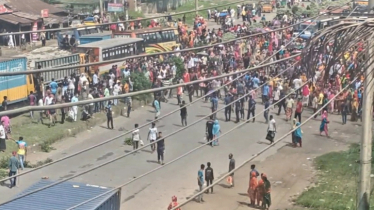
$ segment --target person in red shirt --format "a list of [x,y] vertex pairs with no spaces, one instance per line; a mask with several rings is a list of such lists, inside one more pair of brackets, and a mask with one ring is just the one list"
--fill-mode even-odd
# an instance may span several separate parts
[[303,105],[301,99],[298,99],[296,106],[295,114],[294,117],[295,119],[298,118],[298,120],[301,124],[301,114],[303,110]]
[[[173,209],[174,207],[178,206],[177,197],[175,196],[172,197],[172,202],[169,204],[168,209],[169,210]],[[182,210],[179,208],[175,209],[178,210]]]

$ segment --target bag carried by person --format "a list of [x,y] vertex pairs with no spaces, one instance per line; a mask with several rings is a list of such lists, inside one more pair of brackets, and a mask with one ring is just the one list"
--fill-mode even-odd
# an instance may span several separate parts
[[273,131],[268,131],[267,134],[266,139],[270,141],[273,141],[274,140],[275,134]]

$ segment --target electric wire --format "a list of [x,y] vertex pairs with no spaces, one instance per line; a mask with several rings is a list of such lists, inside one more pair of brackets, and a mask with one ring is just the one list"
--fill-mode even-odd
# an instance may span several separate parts
[[[165,163],[165,164],[158,167],[140,175],[135,178],[108,191],[92,198],[67,209],[65,210],[71,210],[83,205],[87,203],[100,197],[115,191],[118,189],[120,189],[125,186],[156,171],[183,158],[213,142],[215,140],[211,140],[197,147],[178,157],[170,161]],[[308,81],[301,85],[300,88],[296,89],[283,97],[273,104],[259,113],[252,117],[251,117],[244,122],[239,125],[236,126],[225,133],[220,135],[219,138],[220,139],[225,135],[244,125],[251,120],[252,120],[261,115],[266,111],[271,110],[273,105],[274,106],[281,102],[283,100],[296,93],[293,91],[296,91],[300,89],[310,81],[309,79]],[[243,98],[242,96],[239,100]]]
[[[22,196],[23,197],[36,192],[37,191],[43,190],[43,188],[42,188],[40,189],[39,189],[29,193]],[[186,129],[184,128],[190,127],[188,126],[183,128],[178,131],[168,135],[170,136],[180,131]],[[63,179],[60,183],[65,181],[76,177],[79,176],[79,174],[76,175],[68,179],[64,180]],[[138,150],[135,150],[131,152],[124,155],[124,157],[137,151]],[[46,186],[45,188],[48,188],[54,185],[58,184],[59,183],[54,183],[54,184]],[[239,99],[236,100],[232,102],[228,105],[224,106],[224,108],[232,104]],[[151,144],[147,145],[146,145],[138,149],[139,150],[144,148],[150,145]],[[223,108],[221,109],[216,111],[209,115],[213,115],[211,114],[216,113],[219,111],[223,109]],[[206,118],[202,118],[202,119],[196,122],[194,123],[196,123]],[[112,160],[112,162],[117,160],[121,158],[116,159]],[[267,59],[262,62],[263,63],[267,61]],[[240,72],[235,72],[233,73],[237,74]],[[12,202],[11,201],[13,200],[11,200],[7,202],[6,203]],[[274,55],[268,58],[269,59],[275,55],[274,53]],[[289,42],[287,45],[291,43],[293,42]],[[81,173],[80,175],[81,175],[86,173]],[[292,39],[293,41],[296,37]],[[102,167],[101,165],[100,167],[96,167],[98,168]],[[94,168],[90,170],[95,170]],[[2,205],[5,204],[5,203],[0,204]],[[237,79],[240,78],[239,76]],[[301,34],[300,32],[299,36]],[[241,96],[240,100],[242,98]],[[189,125],[191,126],[192,125],[194,124]],[[305,30],[308,28],[304,29]],[[25,174],[27,173],[22,173]],[[227,76],[226,74],[225,76]],[[199,82],[201,82],[200,80]],[[168,88],[170,88],[169,86]],[[209,95],[208,93],[207,95]],[[107,100],[109,100],[108,98]],[[166,138],[165,136],[164,138]],[[89,172],[85,172],[87,173]],[[19,174],[18,176],[20,176]],[[14,177],[16,177],[15,175]],[[1,179],[0,181],[2,181]],[[14,200],[16,199],[12,199]]]
[[[348,85],[340,91],[318,110],[314,113],[308,118],[299,125],[292,129],[273,143],[252,156],[252,157],[245,161],[233,170],[229,172],[224,174],[222,177],[215,181],[213,183],[196,194],[195,194],[189,198],[185,201],[179,204],[171,210],[175,210],[185,205],[189,202],[196,198],[198,196],[204,193],[208,189],[214,186],[222,181],[231,174],[240,169],[244,166],[249,162],[253,160],[266,151],[271,148],[278,143],[291,134],[292,136],[292,132],[299,128],[310,120],[316,115],[318,114],[327,106],[341,93],[350,86]],[[350,84],[350,85],[358,79],[356,77]],[[243,124],[236,126],[238,127],[242,125]]]
[[[200,11],[202,11],[210,9],[214,9],[222,7],[234,5],[234,4],[246,2],[246,0],[241,0],[239,1],[234,2],[208,7],[207,7],[200,9],[189,10],[187,11],[176,13],[164,15],[161,15],[153,17],[135,19],[118,21],[117,22],[105,23],[98,24],[87,26],[70,27],[66,28],[46,29],[42,30],[30,31],[15,32],[9,33],[0,33],[0,37],[3,36],[16,35],[28,33],[50,32],[59,31],[63,31],[75,29],[85,28],[89,28],[101,26],[105,26],[115,24],[119,24],[129,22],[141,21],[148,20],[156,19],[164,17],[181,15],[195,12]],[[254,1],[251,3],[255,3]]]
[[9,115],[26,112],[31,111],[41,111],[45,110],[58,109],[68,107],[85,105],[86,104],[116,99],[120,99],[137,95],[146,94],[165,90],[172,89],[183,86],[190,85],[203,82],[210,81],[217,79],[226,78],[224,77],[235,75],[246,72],[250,70],[260,69],[274,64],[279,63],[295,58],[301,54],[299,53],[289,57],[275,61],[266,64],[248,68],[243,70],[209,78],[202,80],[197,80],[186,83],[176,84],[177,85],[172,85],[165,87],[151,89],[139,91],[123,94],[116,96],[110,96],[106,97],[87,100],[76,102],[72,102],[61,104],[52,105],[44,106],[27,106],[20,108],[12,110],[2,111],[2,115]]
[[[67,181],[85,174],[102,167],[132,154],[138,151],[148,147],[152,144],[156,143],[161,140],[157,140],[146,145],[142,146],[137,149],[120,156],[117,157],[96,166],[92,168],[74,175],[62,180],[53,183],[46,186],[27,193],[7,201],[0,204],[0,206],[21,198],[35,193],[41,191],[59,184]],[[251,93],[247,93],[241,97],[234,101],[233,101],[227,105],[225,105],[221,108],[197,120],[185,127],[183,127],[163,137],[165,139],[198,123],[204,120],[208,117],[212,115],[217,113],[222,110],[226,107],[231,105],[235,103],[236,101],[241,99],[245,97]]]
[[[43,168],[49,166],[67,159],[100,146],[104,144],[108,143],[116,139],[131,133],[134,129],[131,130],[113,138],[107,140],[103,142],[75,153],[73,154],[62,158],[47,164],[42,165],[29,171],[14,175],[10,177],[0,180],[0,182],[1,182],[30,173]],[[217,89],[214,91],[216,91],[228,85],[242,77],[244,75],[240,76],[239,76],[228,83],[223,85]],[[210,94],[207,94],[184,106],[185,107],[186,107],[204,98]],[[175,110],[165,115],[160,118],[161,119],[170,115],[182,109],[182,107],[180,108]],[[278,50],[271,56],[267,58],[259,64],[263,63],[267,61],[276,55],[280,50]],[[153,121],[144,124],[139,127],[139,129],[144,127],[154,122],[155,122],[155,120],[151,120]],[[285,45],[287,46],[292,43],[292,41],[298,37],[301,33],[296,37],[292,38],[290,42]],[[308,29],[311,26],[307,26],[302,32]],[[296,62],[290,67],[292,67],[298,62]],[[290,68],[286,68],[286,70],[284,70],[284,72],[289,69]],[[261,88],[262,86],[258,87]],[[234,72],[237,73],[239,72]]]
[[[212,44],[205,46],[190,48],[184,49],[177,51],[160,52],[156,53],[139,55],[129,56],[122,58],[92,63],[82,64],[65,67],[57,67],[46,69],[40,69],[28,71],[14,72],[0,72],[0,76],[9,76],[29,74],[44,73],[42,72],[56,71],[74,68],[78,68],[87,67],[94,65],[110,64],[112,63],[121,62],[130,59],[145,57],[151,57],[160,55],[173,54],[198,50],[209,48],[220,45],[234,42],[240,40],[252,37],[266,34],[284,30],[288,28],[291,28],[319,17],[328,14],[325,12],[313,17],[306,18],[301,21],[291,25],[285,27],[267,31],[263,33],[258,33],[244,36],[233,39],[226,41]],[[339,10],[342,6],[335,9],[331,11]]]

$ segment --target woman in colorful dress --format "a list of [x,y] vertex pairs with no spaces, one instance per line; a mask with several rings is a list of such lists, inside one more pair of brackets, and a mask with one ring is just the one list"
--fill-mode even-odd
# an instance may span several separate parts
[[250,200],[251,205],[254,206],[256,204],[257,192],[258,183],[256,173],[257,172],[253,171],[251,172],[251,176],[249,184],[248,192]]
[[262,178],[263,174],[261,174],[261,178],[258,182],[257,189],[257,206],[261,206],[263,205],[264,191],[265,193],[264,188],[264,182]]
[[271,193],[270,195],[271,189],[271,184],[267,178],[266,174],[262,174],[262,177],[261,177],[264,183],[263,187],[264,191],[263,201],[262,204],[262,208],[267,209],[265,210],[269,210],[269,208],[271,205]]

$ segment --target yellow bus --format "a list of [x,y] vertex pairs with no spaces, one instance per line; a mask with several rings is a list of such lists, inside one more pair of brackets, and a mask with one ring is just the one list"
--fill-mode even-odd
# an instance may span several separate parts
[[113,31],[113,38],[140,38],[144,39],[145,47],[145,51],[148,55],[148,53],[153,53],[171,51],[174,49],[172,48],[179,46],[179,35],[178,31],[174,28],[149,28],[145,29],[140,29],[129,31]]

